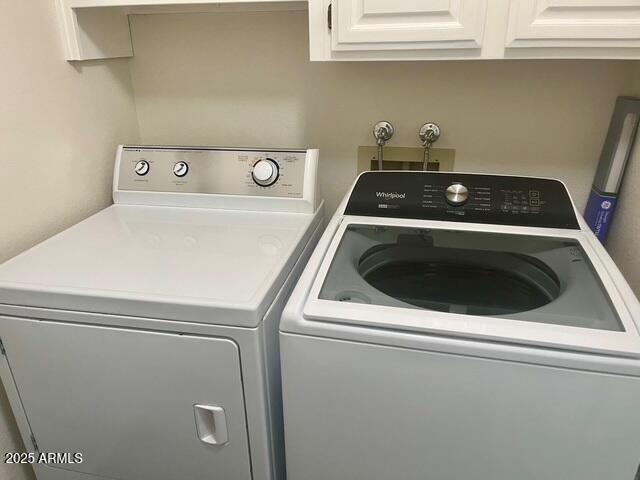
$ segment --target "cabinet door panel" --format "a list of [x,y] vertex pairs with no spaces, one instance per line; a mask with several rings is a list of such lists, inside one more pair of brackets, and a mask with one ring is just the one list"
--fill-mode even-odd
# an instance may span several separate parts
[[510,7],[507,47],[585,47],[634,48],[640,47],[640,1],[636,0],[512,0]]
[[332,17],[333,21],[332,46],[333,50],[406,50],[468,48],[481,48],[487,0],[334,0]]

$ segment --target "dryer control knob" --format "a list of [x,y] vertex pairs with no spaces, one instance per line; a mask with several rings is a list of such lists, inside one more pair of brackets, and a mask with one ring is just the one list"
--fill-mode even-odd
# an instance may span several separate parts
[[469,197],[469,193],[467,188],[461,184],[452,184],[447,188],[445,193],[446,199],[448,203],[454,206],[460,206],[466,203]]
[[253,166],[252,177],[255,183],[261,186],[269,186],[274,184],[277,180],[279,176],[279,166],[272,158],[265,158],[267,159],[260,160]]
[[141,160],[136,163],[136,164],[134,168],[135,173],[140,176],[144,176],[149,172],[150,168],[150,167],[149,163],[145,160]]
[[186,162],[180,161],[175,164],[173,170],[174,175],[181,178],[187,175],[189,168],[188,164]]

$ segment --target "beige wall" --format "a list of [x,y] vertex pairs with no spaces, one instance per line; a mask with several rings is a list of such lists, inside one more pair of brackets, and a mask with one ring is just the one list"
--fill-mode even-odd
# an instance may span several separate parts
[[132,16],[132,26],[135,55],[131,65],[142,141],[151,143],[242,144],[261,146],[318,146],[321,150],[321,184],[331,209],[335,207],[356,174],[356,146],[372,143],[371,128],[375,120],[390,119],[398,129],[393,145],[417,145],[417,130],[424,121],[438,121],[444,132],[438,146],[457,149],[456,169],[559,177],[567,182],[579,207],[584,206],[616,96],[630,91],[633,66],[631,62],[581,61],[529,61],[310,63],[308,59],[306,12],[273,12]]
[[[607,244],[607,248],[637,295],[640,296],[640,216],[637,209],[640,204],[640,137],[637,137],[636,143],[626,170],[624,183],[622,187],[619,204]],[[640,64],[636,64],[634,94],[640,97]]]
[[127,60],[86,63],[73,67],[64,60],[53,0],[38,0],[25,2],[13,1],[0,18],[0,63],[3,67],[0,77],[0,157],[2,161],[2,174],[0,178],[0,216],[4,224],[0,236],[0,261],[7,258],[74,223],[108,204],[110,200],[110,185],[116,145],[123,141],[138,141],[136,116]]
[[[2,173],[0,177],[0,262],[74,223],[105,206],[110,202],[110,186],[115,148],[118,142],[138,140],[137,124],[127,61],[111,61],[74,67],[64,61],[53,0],[8,1],[0,17],[0,63],[2,70],[0,77],[0,154]],[[4,392],[0,390],[0,452],[23,451]],[[3,480],[31,478],[30,468],[7,465],[0,462],[0,476]]]

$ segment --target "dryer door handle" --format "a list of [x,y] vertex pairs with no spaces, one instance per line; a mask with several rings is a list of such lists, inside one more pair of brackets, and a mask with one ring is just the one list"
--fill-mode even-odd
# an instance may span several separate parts
[[223,445],[228,443],[228,435],[226,417],[225,411],[221,406],[197,404],[194,407],[195,420],[197,435],[202,442],[213,445]]

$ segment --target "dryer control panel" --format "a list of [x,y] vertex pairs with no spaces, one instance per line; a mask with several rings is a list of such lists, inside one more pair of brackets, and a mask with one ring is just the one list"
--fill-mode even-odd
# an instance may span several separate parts
[[118,151],[114,181],[114,202],[121,203],[259,210],[304,212],[317,206],[316,178],[318,151],[311,149],[265,149],[198,147],[146,146],[121,146]]
[[158,147],[123,147],[119,171],[118,186],[120,190],[238,195],[286,197],[302,198],[303,190],[306,150],[247,150]]
[[580,229],[569,194],[564,185],[559,180],[511,176],[424,172],[366,172],[360,176],[352,192],[345,210],[346,215],[407,218],[432,220],[574,229]]

